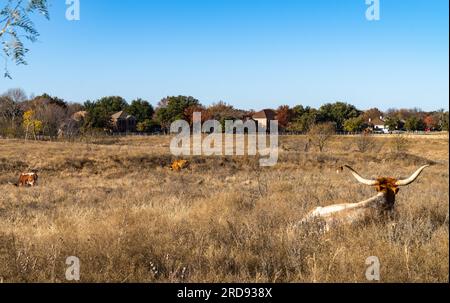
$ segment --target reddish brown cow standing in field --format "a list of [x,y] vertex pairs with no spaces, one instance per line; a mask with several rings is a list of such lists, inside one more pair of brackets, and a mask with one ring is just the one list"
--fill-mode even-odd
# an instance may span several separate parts
[[28,186],[33,187],[37,185],[38,177],[37,173],[33,172],[31,173],[22,173],[19,178],[19,180],[17,184],[11,184],[18,187],[24,187]]

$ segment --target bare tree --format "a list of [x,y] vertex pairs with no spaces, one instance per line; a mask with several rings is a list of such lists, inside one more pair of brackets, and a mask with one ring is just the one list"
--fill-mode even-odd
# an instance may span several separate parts
[[70,118],[70,112],[66,103],[62,100],[46,95],[44,95],[27,102],[22,103],[25,111],[33,110],[33,119],[39,121],[42,125],[40,133],[53,139],[58,136],[59,131]]
[[14,102],[19,103],[26,101],[28,99],[26,94],[24,90],[19,88],[13,88],[6,91],[3,96],[8,97]]
[[78,121],[71,118],[67,118],[66,121],[62,122],[58,130],[58,139],[61,139],[72,140],[78,136],[80,135],[80,133],[83,121]]
[[55,104],[49,103],[43,103],[42,105],[36,108],[36,118],[41,121],[42,121],[43,125],[43,133],[53,138],[57,137],[60,128],[67,119],[67,110]]
[[21,121],[21,117],[23,113],[20,107],[19,103],[12,101],[14,100],[7,96],[2,96],[0,99],[0,132],[5,136],[12,136],[14,137],[18,135],[19,126]]
[[319,151],[323,152],[329,140],[334,136],[336,132],[336,128],[335,124],[331,123],[322,123],[320,124],[316,124],[312,126],[308,133],[308,138],[313,145],[318,147]]

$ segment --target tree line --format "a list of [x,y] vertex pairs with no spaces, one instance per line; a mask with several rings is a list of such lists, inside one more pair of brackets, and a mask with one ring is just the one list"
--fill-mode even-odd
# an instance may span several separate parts
[[[0,95],[0,136],[10,138],[36,138],[43,136],[51,138],[79,136],[90,133],[111,133],[111,116],[115,113],[123,111],[132,116],[136,119],[136,132],[144,133],[167,132],[172,122],[182,119],[188,121],[192,124],[193,112],[201,112],[203,121],[214,119],[224,124],[226,120],[238,120],[250,118],[255,114],[255,110],[248,110],[238,109],[222,101],[206,106],[197,99],[190,96],[172,96],[164,98],[154,107],[148,100],[136,99],[129,102],[119,96],[104,97],[94,101],[89,100],[81,104],[68,102],[60,98],[46,94],[28,97],[22,89],[11,89]],[[362,132],[370,128],[370,121],[382,119],[389,130],[426,131],[448,131],[449,117],[448,111],[441,110],[426,112],[419,109],[391,109],[385,112],[375,108],[363,111],[350,104],[342,102],[326,103],[318,108],[299,105],[292,107],[286,105],[280,107],[275,110],[281,131],[297,133],[306,133],[312,130],[314,126],[327,124],[339,132]]]

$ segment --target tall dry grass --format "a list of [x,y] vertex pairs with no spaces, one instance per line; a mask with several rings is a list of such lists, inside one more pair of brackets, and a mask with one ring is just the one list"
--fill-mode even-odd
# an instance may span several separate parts
[[[366,258],[375,255],[381,260],[381,282],[448,282],[449,231],[448,226],[449,203],[448,138],[409,139],[407,152],[395,152],[395,142],[388,138],[376,138],[376,150],[359,153],[357,138],[335,137],[322,154],[316,151],[304,152],[305,137],[282,137],[279,164],[272,168],[259,168],[256,159],[250,157],[234,158],[192,158],[191,169],[178,173],[172,172],[166,167],[174,159],[169,152],[169,137],[131,138],[85,143],[49,143],[0,140],[0,277],[5,282],[65,282],[66,257],[77,256],[81,261],[81,282],[365,282]],[[294,224],[308,211],[317,206],[343,202],[356,202],[374,195],[374,191],[357,183],[347,174],[336,174],[336,168],[344,164],[351,164],[367,177],[383,175],[398,177],[407,176],[419,166],[427,163],[434,164],[413,185],[402,189],[397,198],[397,215],[389,222],[373,222],[320,234],[316,228],[295,228]],[[35,188],[16,188],[6,184],[15,180],[20,172],[32,168],[40,172],[40,185]]]

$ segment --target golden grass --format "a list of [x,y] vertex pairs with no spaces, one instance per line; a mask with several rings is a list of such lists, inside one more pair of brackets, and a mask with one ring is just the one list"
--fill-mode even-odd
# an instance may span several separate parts
[[[381,260],[381,282],[448,282],[449,264],[448,200],[449,196],[448,136],[411,138],[408,154],[391,153],[391,138],[377,138],[377,151],[358,154],[354,137],[335,137],[324,153],[304,152],[305,137],[282,137],[279,165],[261,170],[254,158],[191,158],[191,169],[174,173],[167,167],[174,158],[169,154],[169,137],[111,139],[94,143],[53,143],[0,140],[0,277],[5,282],[65,282],[66,258],[73,255],[81,259],[81,282],[365,282],[366,258],[376,255]],[[374,222],[321,234],[317,230],[293,227],[311,208],[340,202],[356,202],[375,195],[374,191],[359,184],[346,173],[337,175],[336,168],[344,164],[352,165],[367,177],[385,176],[404,177],[426,162],[434,164],[414,184],[401,190],[397,198],[397,216],[390,222]],[[16,188],[6,183],[15,181],[19,173],[31,168],[37,168],[41,177],[37,188]]]

